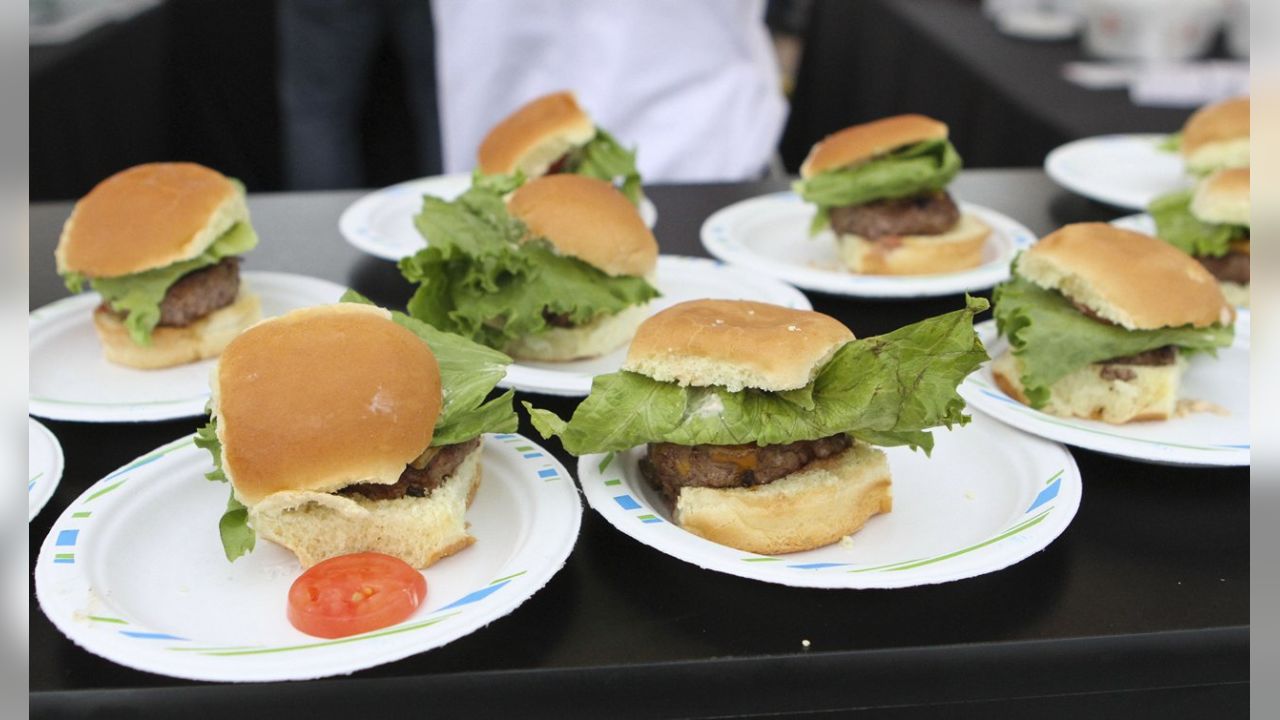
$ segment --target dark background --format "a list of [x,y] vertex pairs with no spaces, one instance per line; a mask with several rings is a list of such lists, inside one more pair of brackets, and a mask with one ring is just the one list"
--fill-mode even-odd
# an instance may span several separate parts
[[[1179,128],[1189,110],[1136,108],[1123,91],[1088,91],[1060,78],[1061,63],[1083,57],[1075,41],[1040,43],[1004,37],[981,14],[979,0],[773,0],[768,18],[775,33],[800,35],[805,48],[792,93],[792,113],[778,148],[785,167],[793,173],[814,141],[846,125],[904,112],[926,112],[948,123],[967,167],[1039,167],[1048,150],[1072,139],[1111,132],[1167,132]],[[30,190],[32,200],[71,199],[83,195],[99,180],[125,167],[152,160],[197,160],[244,181],[251,192],[285,190],[276,79],[276,4],[267,0],[170,0],[129,20],[104,26],[66,45],[30,47]],[[410,120],[404,93],[404,74],[392,43],[384,42],[370,73],[361,129],[366,172],[345,187],[376,187],[441,170],[414,167],[413,143],[440,144],[438,126],[417,130]]]
[[[189,160],[208,165],[244,182],[250,192],[285,190],[279,106],[277,101],[276,4],[270,0],[171,0],[126,21],[101,27],[65,46],[32,46],[30,52],[30,191],[32,200],[79,198],[101,179],[128,166],[150,161]],[[385,40],[371,70],[361,129],[367,175],[352,186],[380,186],[439,171],[439,166],[420,173],[413,165],[412,143],[440,144],[438,133],[419,139],[411,122],[404,94],[404,74],[393,45]]]

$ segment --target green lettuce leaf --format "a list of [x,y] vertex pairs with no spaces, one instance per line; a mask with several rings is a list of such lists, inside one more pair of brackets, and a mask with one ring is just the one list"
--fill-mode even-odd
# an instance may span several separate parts
[[955,390],[960,381],[989,358],[972,327],[973,316],[989,306],[983,298],[968,298],[966,308],[907,326],[885,335],[852,341],[841,348],[804,389],[779,393],[749,389],[734,393],[720,387],[683,387],[626,371],[595,377],[590,395],[579,406],[569,421],[525,403],[534,425],[544,437],[559,436],[566,450],[575,455],[621,450],[651,442],[730,445],[752,443],[763,446],[810,440],[844,432],[872,444],[886,446],[906,445],[931,450],[933,439],[927,428],[967,423],[964,402]]
[[252,551],[256,544],[256,533],[248,522],[248,509],[236,499],[233,491],[229,497],[226,509],[219,521],[219,532],[224,549],[224,553],[229,561],[234,561],[239,557]]
[[614,183],[621,179],[620,191],[634,204],[638,205],[642,197],[641,178],[635,164],[635,152],[626,149],[608,132],[598,129],[595,137],[578,151],[571,160],[570,165],[574,173]]
[[[403,313],[392,311],[394,321],[412,331],[430,347],[439,365],[441,375],[443,398],[442,408],[433,433],[432,447],[464,442],[487,432],[515,432],[519,423],[514,408],[514,391],[509,391],[486,402],[487,397],[505,375],[511,359],[502,353],[456,335],[444,332]],[[354,302],[373,305],[372,301],[349,289],[341,298],[341,302]]]
[[1182,132],[1176,132],[1163,137],[1156,145],[1157,149],[1163,152],[1173,153],[1177,153],[1181,151],[1182,136]]
[[[256,534],[248,522],[248,509],[236,499],[232,488],[226,508],[219,521],[219,532],[225,555],[228,561],[233,561],[254,549],[256,542]],[[221,463],[222,447],[217,435],[217,422],[215,417],[210,417],[207,423],[196,431],[194,443],[197,447],[207,450],[212,456],[214,469],[204,475],[211,481],[227,482]]]
[[495,348],[504,348],[512,340],[549,329],[544,313],[566,315],[577,325],[601,315],[611,315],[658,296],[657,290],[641,277],[612,277],[583,261],[556,253],[544,240],[521,241],[527,231],[522,223],[507,214],[500,194],[483,187],[473,187],[452,203],[428,196],[423,199],[423,209],[414,221],[431,245],[398,263],[406,279],[421,284],[407,305],[410,315],[434,327]]
[[195,258],[174,263],[163,267],[114,278],[88,278],[75,272],[64,274],[64,282],[71,292],[80,292],[87,282],[99,293],[114,311],[126,314],[124,323],[133,342],[141,346],[150,346],[152,332],[160,320],[160,305],[169,287],[190,272],[215,264],[227,256],[243,254],[256,246],[258,239],[248,222],[238,222]]
[[1233,327],[1216,325],[1205,328],[1183,327],[1152,330],[1131,330],[1092,319],[1075,309],[1059,292],[1046,290],[1015,274],[1011,280],[998,286],[994,292],[995,316],[999,333],[1008,338],[1013,354],[1021,360],[1024,391],[1033,407],[1042,407],[1050,398],[1050,386],[1068,374],[1087,365],[1112,358],[1129,356],[1168,345],[1174,345],[1188,352],[1215,352],[1217,348],[1230,346],[1233,336]]
[[196,431],[194,442],[195,446],[208,451],[212,457],[214,469],[204,475],[208,480],[224,482],[228,480],[222,468],[221,444],[217,434],[217,422],[215,417],[210,416],[206,424]]
[[1195,218],[1190,209],[1194,191],[1188,190],[1160,196],[1151,202],[1147,209],[1157,225],[1157,236],[1193,256],[1221,257],[1228,253],[1231,242],[1249,237],[1249,229],[1243,226],[1207,223]]
[[953,145],[947,139],[925,141],[901,148],[887,154],[853,166],[825,171],[807,179],[795,182],[793,189],[804,199],[819,206],[810,229],[812,235],[829,225],[829,208],[861,204],[877,200],[903,197],[945,188],[961,168],[961,160]]
[[472,171],[471,187],[482,189],[500,196],[505,196],[518,188],[526,182],[526,178],[523,172],[517,169],[514,173],[485,175],[479,168]]

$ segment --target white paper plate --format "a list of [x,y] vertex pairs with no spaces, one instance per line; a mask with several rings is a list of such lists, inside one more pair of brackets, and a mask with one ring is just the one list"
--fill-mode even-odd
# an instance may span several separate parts
[[[708,259],[662,255],[658,260],[656,286],[663,295],[651,302],[648,309],[652,315],[679,302],[702,298],[755,300],[797,309],[812,309],[808,299],[800,292],[767,276],[755,274]],[[595,359],[556,363],[545,363],[524,361],[510,364],[506,377],[498,384],[502,387],[551,395],[586,397],[590,391],[592,379],[597,375],[619,371],[626,357],[627,346]]]
[[969,425],[949,431],[938,429],[932,458],[905,448],[886,448],[893,476],[893,512],[873,517],[851,540],[814,550],[776,556],[747,553],[703,539],[676,526],[663,497],[644,480],[636,466],[645,449],[638,447],[624,453],[586,456],[579,460],[579,477],[589,504],[622,532],[669,555],[707,569],[778,584],[825,588],[893,588],[953,581],[1000,570],[1044,548],[1068,526],[1079,505],[1082,485],[1073,457],[1062,446],[1018,432],[977,414]]
[[1044,167],[1047,174],[1056,182],[1067,189],[1094,200],[1127,209],[1143,210],[1157,196],[1190,186],[1192,181],[1185,175],[1182,159],[1178,153],[1162,151],[1158,146],[1167,136],[1155,134],[1125,134],[1086,138],[1068,143],[1053,150],[1046,156]]
[[[29,314],[30,369],[29,382],[29,407],[31,414],[52,419],[91,422],[125,422],[162,420],[202,415],[209,395],[209,375],[215,359],[158,370],[141,370],[113,364],[105,359],[92,323],[92,310],[102,301],[97,293],[87,293],[56,301]],[[337,302],[346,288],[331,281],[283,273],[245,272],[245,286],[261,298],[263,317],[269,317],[302,307]]]
[[[1116,425],[1090,420],[1058,417],[1034,410],[1009,397],[996,386],[988,363],[967,378],[958,390],[970,406],[1018,429],[1071,445],[1125,458],[1163,464],[1197,466],[1247,466],[1250,462],[1249,412],[1250,408],[1249,373],[1250,319],[1248,312],[1237,315],[1234,345],[1218,352],[1217,358],[1199,354],[1191,357],[1181,385],[1180,398],[1209,401],[1229,412],[1226,416],[1203,412],[1161,422],[1144,422]],[[992,358],[1002,355],[1009,347],[1005,338],[997,338],[995,322],[991,320],[976,326],[982,340]]]
[[35,517],[52,496],[58,485],[64,469],[64,456],[59,441],[44,425],[29,417],[28,447],[29,477],[28,487],[29,507],[29,521]]
[[[422,195],[430,195],[451,201],[471,186],[471,176],[469,172],[421,178],[404,182],[375,191],[356,200],[340,216],[339,229],[346,240],[355,247],[374,256],[394,261],[415,253],[426,245],[426,241],[413,224],[413,217],[422,210]],[[652,228],[656,222],[658,211],[650,199],[644,197],[639,207],[641,216],[648,227]]]
[[1157,227],[1153,217],[1145,213],[1140,213],[1131,215],[1124,216],[1111,221],[1113,226],[1123,229],[1141,233],[1155,237],[1157,232]]
[[984,264],[975,269],[948,274],[917,276],[863,275],[848,272],[839,259],[834,236],[828,229],[810,238],[808,231],[815,208],[791,192],[785,191],[735,203],[712,214],[702,225],[701,237],[704,247],[715,257],[759,273],[770,275],[801,288],[840,295],[889,298],[941,296],[989,288],[1006,279],[1013,256],[1035,242],[1036,236],[1023,225],[997,211],[967,203],[958,203],[963,212],[973,214],[990,226],[993,231],[984,250]]
[[489,435],[483,449],[484,479],[466,516],[476,543],[424,571],[429,586],[426,601],[409,620],[385,629],[337,640],[320,640],[295,630],[286,618],[288,588],[302,570],[291,552],[262,539],[252,553],[230,564],[224,557],[216,527],[229,493],[227,485],[203,479],[211,458],[187,437],[159,449],[95,483],[63,512],[42,545],[35,572],[36,594],[43,611],[64,634],[86,650],[128,667],[170,676],[209,681],[265,681],[303,679],[349,673],[438,647],[507,615],[540,588],[564,565],[579,531],[581,507],[572,478],[550,454],[520,435]]

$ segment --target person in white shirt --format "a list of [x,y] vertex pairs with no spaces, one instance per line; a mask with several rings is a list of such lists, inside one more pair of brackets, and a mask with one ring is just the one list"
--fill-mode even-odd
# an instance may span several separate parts
[[638,149],[637,163],[645,181],[689,182],[742,180],[758,177],[768,168],[787,113],[776,60],[764,21],[764,0],[433,0],[438,96],[445,172],[466,172],[475,167],[477,145],[493,125],[529,100],[557,90],[572,90],[599,127],[606,128],[626,147]]
[[394,44],[405,75],[405,92],[417,156],[409,160],[419,174],[437,171],[440,165],[436,100],[433,71],[431,11],[426,0],[277,0],[280,117],[286,188],[300,190],[364,187],[367,181],[362,154],[360,131],[362,108],[369,89],[370,72],[384,38]]

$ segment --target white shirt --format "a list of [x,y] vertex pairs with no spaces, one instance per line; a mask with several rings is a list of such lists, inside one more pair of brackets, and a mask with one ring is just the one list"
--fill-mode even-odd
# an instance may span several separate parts
[[586,111],[627,148],[638,148],[638,168],[646,181],[703,181],[748,179],[762,172],[774,151],[787,112],[775,56],[763,20],[764,0],[433,0],[438,86],[445,171],[468,171],[475,166],[476,148],[492,125],[529,100],[557,90],[573,90]]

